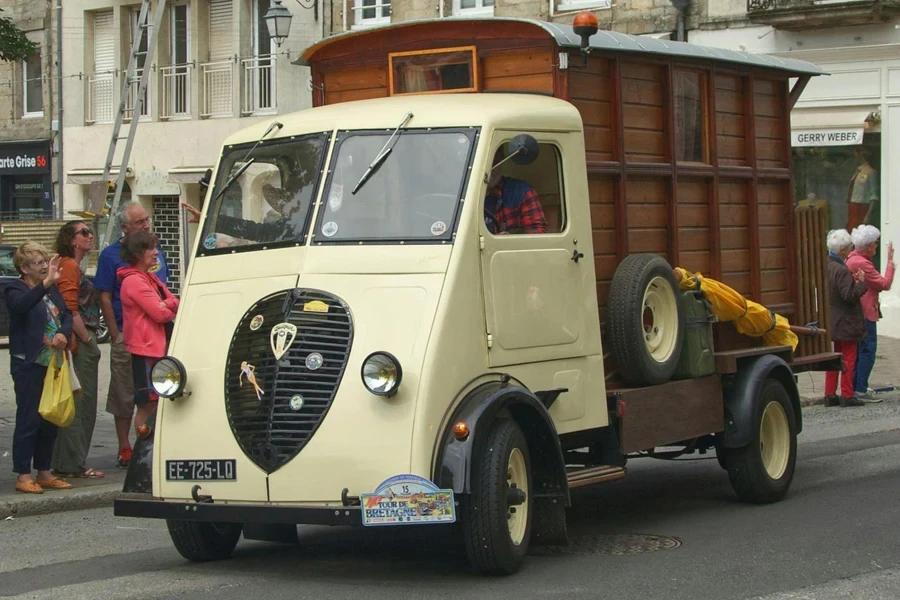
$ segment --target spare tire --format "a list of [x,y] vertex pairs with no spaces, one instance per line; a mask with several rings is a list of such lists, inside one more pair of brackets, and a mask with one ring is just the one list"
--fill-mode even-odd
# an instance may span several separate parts
[[635,254],[627,257],[619,264],[612,280],[608,304],[607,339],[611,346],[613,363],[619,376],[630,384],[640,386],[657,385],[668,381],[674,373],[680,358],[684,335],[682,307],[679,301],[678,288],[671,266],[660,256],[653,254]]

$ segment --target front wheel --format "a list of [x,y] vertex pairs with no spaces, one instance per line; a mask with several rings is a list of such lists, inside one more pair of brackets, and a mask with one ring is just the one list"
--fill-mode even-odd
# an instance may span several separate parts
[[502,419],[495,422],[491,428],[482,453],[473,464],[472,490],[465,504],[464,520],[462,524],[468,557],[475,569],[483,574],[508,575],[517,571],[527,555],[532,523],[532,476],[529,452],[525,438],[517,424],[510,420]]
[[185,558],[194,562],[205,562],[219,560],[230,557],[240,537],[242,530],[242,524],[226,523],[216,523],[174,520],[166,520],[170,536],[178,552]]
[[745,447],[726,449],[725,461],[732,486],[741,500],[754,503],[769,503],[781,500],[786,494],[790,486],[794,472],[797,453],[796,420],[788,393],[783,384],[775,379],[767,379],[761,386],[755,413],[755,434],[752,442]]

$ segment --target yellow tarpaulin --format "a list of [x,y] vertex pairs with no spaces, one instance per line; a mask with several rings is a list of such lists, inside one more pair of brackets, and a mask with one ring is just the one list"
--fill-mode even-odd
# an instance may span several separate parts
[[704,277],[699,273],[693,274],[684,269],[676,267],[674,271],[681,290],[700,289],[712,307],[713,314],[721,321],[731,321],[739,333],[753,337],[762,337],[766,346],[791,346],[792,349],[796,349],[799,339],[790,329],[790,325],[787,319],[774,313],[758,303],[748,300],[729,286],[715,280]]

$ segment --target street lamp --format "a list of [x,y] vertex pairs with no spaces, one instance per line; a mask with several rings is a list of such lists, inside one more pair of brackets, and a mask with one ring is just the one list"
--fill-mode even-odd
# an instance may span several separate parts
[[270,37],[275,41],[276,45],[280,47],[289,34],[292,16],[289,10],[281,5],[281,0],[274,0],[274,2],[264,16],[264,20],[266,24]]

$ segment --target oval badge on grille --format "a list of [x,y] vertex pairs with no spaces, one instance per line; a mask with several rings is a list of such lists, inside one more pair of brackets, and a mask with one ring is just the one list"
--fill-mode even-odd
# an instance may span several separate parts
[[319,369],[323,366],[324,360],[323,356],[319,353],[315,352],[308,355],[305,360],[305,364],[307,368],[311,371],[315,371]]
[[290,398],[289,404],[290,408],[295,411],[298,411],[302,409],[304,405],[304,398],[300,395],[295,395]]

